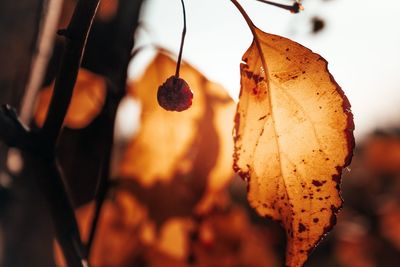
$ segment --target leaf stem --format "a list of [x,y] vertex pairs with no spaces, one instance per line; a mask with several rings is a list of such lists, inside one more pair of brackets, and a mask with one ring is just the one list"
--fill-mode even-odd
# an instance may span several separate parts
[[185,1],[181,0],[182,7],[183,11],[183,24],[184,24],[182,32],[180,47],[177,63],[176,68],[175,78],[179,78],[179,74],[181,62],[183,50],[184,42],[186,34],[186,14],[184,2]]
[[273,2],[272,1],[262,0],[255,0],[257,1],[274,6],[287,10],[288,10],[292,13],[299,13],[299,11],[303,9],[302,5],[297,1],[294,2],[291,6]]
[[[260,41],[257,34],[256,29],[257,29],[248,15],[241,5],[235,0],[231,0],[231,1],[236,7],[239,11],[247,23],[251,31],[254,38],[254,41],[255,43],[261,59],[264,73],[268,73],[267,68],[267,66],[264,55],[262,51]],[[268,81],[269,79],[266,74],[266,80]]]

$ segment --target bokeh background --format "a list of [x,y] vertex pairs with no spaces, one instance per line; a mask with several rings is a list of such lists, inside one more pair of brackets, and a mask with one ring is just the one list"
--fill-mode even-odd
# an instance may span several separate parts
[[[122,100],[118,113],[112,162],[111,182],[94,245],[91,261],[95,267],[170,267],[256,267],[283,266],[285,243],[284,232],[277,223],[259,217],[249,206],[246,199],[246,184],[230,169],[231,137],[234,105],[239,93],[239,66],[241,57],[252,41],[252,36],[244,20],[229,0],[186,0],[187,33],[183,57],[186,62],[182,71],[195,86],[198,102],[185,116],[161,115],[154,96],[158,85],[173,71],[182,28],[182,17],[180,0],[145,0],[143,4],[135,37],[135,54],[129,67],[128,97]],[[259,29],[293,39],[320,54],[329,62],[329,69],[350,100],[355,122],[356,147],[352,164],[343,171],[342,190],[344,206],[338,217],[336,227],[326,236],[305,265],[311,267],[400,267],[400,92],[400,28],[400,2],[393,0],[303,0],[304,11],[295,14],[252,0],[240,1]],[[53,229],[46,205],[32,176],[36,170],[25,156],[0,146],[0,164],[0,266],[8,267],[31,266],[65,266],[58,250],[54,253]],[[62,44],[59,37],[55,39],[43,80],[39,82],[41,92],[22,102],[31,67],[31,57],[37,50],[36,36],[40,30],[43,3],[55,3],[59,1],[21,1],[17,4],[7,0],[0,4],[0,30],[3,37],[0,41],[0,61],[7,63],[0,66],[1,102],[15,105],[31,127],[40,127],[39,109],[43,120],[44,112],[40,103],[48,101],[51,82],[58,67]],[[93,199],[102,150],[102,113],[96,113],[78,124],[66,125],[57,153],[69,186],[84,240],[86,240],[93,212]],[[84,85],[78,87],[85,97],[82,103],[102,108],[91,101],[90,89],[101,95],[106,79],[112,77],[116,51],[113,37],[119,30],[113,23],[122,12],[120,6],[129,7],[132,0],[103,0],[103,6],[95,23],[83,64],[87,70],[80,73]],[[57,21],[47,40],[54,40],[56,29],[65,27],[76,0],[65,0],[53,14]],[[160,47],[170,51],[162,56],[157,54]],[[148,67],[149,62],[162,69]],[[28,25],[15,22],[31,21]],[[220,166],[216,164],[218,158],[222,158]],[[184,158],[177,157],[184,150]],[[293,2],[281,0],[287,5]]]

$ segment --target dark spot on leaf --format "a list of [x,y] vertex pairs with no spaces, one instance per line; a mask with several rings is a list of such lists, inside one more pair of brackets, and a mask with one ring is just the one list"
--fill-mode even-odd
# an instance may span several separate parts
[[314,218],[313,221],[315,223],[316,223],[320,220],[318,218]]
[[312,184],[317,187],[319,187],[323,185],[323,182],[316,180],[312,180]]
[[259,75],[255,74],[254,73],[253,77],[252,77],[255,82],[258,83],[259,77]]
[[268,116],[266,115],[263,116],[258,119],[261,120],[262,120],[266,118]]
[[249,71],[244,71],[244,72],[248,79],[251,79],[253,75],[253,72]]
[[305,224],[299,223],[299,233],[301,233],[305,231],[306,230],[308,229],[303,225]]

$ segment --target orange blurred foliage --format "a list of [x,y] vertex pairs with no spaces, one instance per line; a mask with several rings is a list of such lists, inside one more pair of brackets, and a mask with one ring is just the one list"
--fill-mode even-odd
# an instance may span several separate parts
[[400,137],[382,137],[376,136],[368,139],[365,148],[365,156],[366,164],[371,172],[379,173],[396,173],[400,172]]
[[[67,127],[77,129],[86,127],[101,112],[105,101],[107,90],[107,86],[104,78],[85,69],[81,68],[79,71],[72,98],[63,124]],[[39,127],[42,127],[47,114],[48,109],[53,92],[54,81],[51,86],[44,88],[38,95],[37,105],[34,118],[36,123]]]
[[176,64],[169,56],[160,52],[154,59],[140,79],[132,83],[128,90],[129,94],[139,100],[142,107],[140,128],[138,133],[128,145],[121,164],[119,176],[127,179],[136,180],[142,187],[150,189],[158,185],[166,185],[170,184],[179,177],[188,177],[187,183],[197,184],[197,190],[203,190],[208,191],[199,206],[199,210],[205,210],[213,200],[215,195],[224,188],[233,175],[232,166],[233,141],[231,135],[235,105],[233,101],[222,87],[209,81],[200,73],[187,63],[183,63],[181,69],[181,76],[188,82],[194,93],[193,105],[190,109],[179,113],[166,111],[159,106],[156,98],[158,86],[174,72]]

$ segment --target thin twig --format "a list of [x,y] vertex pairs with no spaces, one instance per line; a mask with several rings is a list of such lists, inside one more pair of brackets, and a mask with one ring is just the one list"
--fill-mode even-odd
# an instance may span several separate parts
[[185,1],[181,0],[182,7],[183,11],[183,24],[184,24],[182,32],[180,47],[177,63],[176,68],[175,78],[179,78],[179,74],[181,62],[183,50],[185,37],[186,35],[186,14],[184,2]]
[[274,6],[290,11],[292,13],[298,13],[303,9],[301,4],[298,2],[297,1],[292,4],[291,6],[273,2],[272,1],[262,0],[257,0],[257,1]]
[[105,136],[104,138],[106,141],[98,179],[95,198],[95,209],[91,225],[89,236],[87,243],[87,250],[88,256],[90,255],[94,240],[98,224],[100,217],[101,209],[103,205],[107,195],[110,172],[110,166],[112,150],[114,135],[114,128],[118,104],[120,100],[118,99],[113,99],[109,96],[107,102],[105,106],[105,110],[103,114],[105,121]]
[[95,194],[95,213],[92,220],[90,233],[87,245],[88,256],[90,254],[96,233],[102,207],[105,201],[109,187],[110,181],[110,172],[111,156],[114,138],[114,127],[117,109],[121,99],[123,98],[126,92],[127,71],[129,63],[131,59],[131,55],[134,44],[134,33],[139,24],[139,13],[143,0],[135,1],[126,0],[121,1],[117,16],[118,20],[116,24],[119,30],[117,36],[113,39],[117,51],[117,60],[116,64],[117,68],[113,68],[113,71],[106,74],[110,81],[107,99],[102,115],[105,119],[104,126],[107,129],[104,133],[104,149],[102,163],[99,172],[98,184]]

